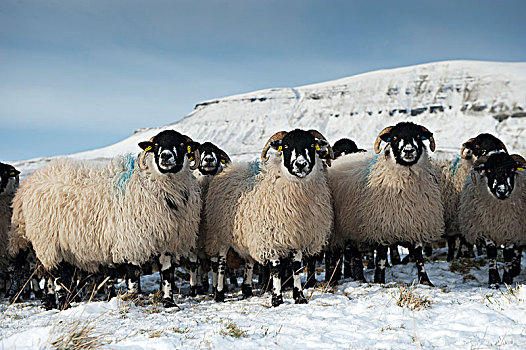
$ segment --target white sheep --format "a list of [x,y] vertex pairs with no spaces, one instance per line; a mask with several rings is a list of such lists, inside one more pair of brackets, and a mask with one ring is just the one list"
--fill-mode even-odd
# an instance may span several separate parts
[[[38,170],[26,179],[14,198],[12,226],[11,252],[16,254],[30,243],[45,269],[57,276],[59,271],[55,271],[60,264],[68,263],[88,272],[97,272],[100,266],[110,266],[120,264],[128,265],[129,292],[137,292],[139,266],[155,256],[165,252],[162,272],[172,273],[171,277],[165,276],[169,283],[163,286],[163,300],[166,306],[174,306],[171,287],[174,275],[170,257],[187,257],[195,246],[200,219],[201,201],[199,188],[190,170],[199,165],[197,150],[198,144],[186,136],[172,130],[165,130],[148,141],[138,144],[144,150],[138,160],[129,155],[115,158],[109,162],[59,159]],[[61,289],[57,286],[57,298],[60,308],[66,302]],[[189,157],[196,157],[196,164],[189,169]],[[50,303],[46,307],[54,307],[53,301],[45,300]],[[54,294],[53,289],[48,289],[48,294]]]
[[474,162],[472,176],[468,177],[461,194],[459,213],[461,231],[465,234],[467,240],[472,243],[479,239],[485,240],[489,262],[489,285],[496,288],[501,282],[500,276],[497,269],[497,248],[503,245],[505,265],[502,282],[512,285],[514,274],[512,267],[515,246],[526,245],[526,178],[524,171],[526,160],[518,154],[510,155],[503,152],[481,157]]
[[[380,145],[382,141],[386,143],[383,153],[373,158],[366,154],[345,156],[335,161],[333,166],[329,171],[329,182],[334,199],[335,213],[335,235],[344,241],[351,241],[355,247],[355,253],[361,248],[369,246],[377,246],[376,268],[374,282],[385,283],[385,268],[387,260],[387,246],[400,243],[408,244],[416,260],[419,282],[431,285],[423,264],[422,249],[423,244],[434,242],[443,234],[443,207],[435,169],[430,163],[423,140],[430,140],[430,151],[434,151],[435,145],[432,133],[424,127],[410,122],[405,122],[386,128],[378,135],[374,147],[376,154],[381,152]],[[352,262],[359,264],[354,274],[356,279],[364,280],[361,259],[358,255]]]
[[[275,134],[267,141],[261,156],[264,163],[234,163],[214,177],[209,187],[205,210],[207,229],[206,251],[211,256],[219,256],[218,278],[215,299],[219,301],[224,300],[224,286],[223,277],[227,252],[231,247],[246,261],[243,294],[249,297],[252,293],[252,270],[254,261],[263,264],[270,262],[273,281],[272,305],[277,306],[283,303],[279,273],[280,267],[280,259],[293,255],[293,277],[294,281],[293,296],[296,303],[307,303],[303,294],[299,274],[303,255],[312,255],[321,251],[332,229],[333,215],[330,192],[328,187],[326,169],[319,158],[332,158],[332,150],[323,136],[318,131],[306,131],[297,129],[290,132],[281,131]],[[281,154],[268,160],[267,153],[271,146]]]

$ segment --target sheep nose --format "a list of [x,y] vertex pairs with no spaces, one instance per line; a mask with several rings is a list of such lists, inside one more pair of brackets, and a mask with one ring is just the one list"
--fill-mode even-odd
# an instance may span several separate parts
[[415,151],[415,149],[413,148],[408,148],[404,149],[404,152],[409,155],[414,153]]
[[173,156],[168,152],[162,152],[160,156],[162,160],[167,160],[171,158]]
[[300,170],[304,169],[307,165],[307,162],[304,160],[297,160],[296,163],[296,167]]

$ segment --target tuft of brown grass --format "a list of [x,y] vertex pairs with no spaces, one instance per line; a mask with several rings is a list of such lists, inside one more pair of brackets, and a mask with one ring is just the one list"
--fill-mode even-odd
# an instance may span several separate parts
[[393,291],[392,296],[396,301],[397,305],[403,308],[405,307],[414,310],[421,310],[430,308],[432,303],[427,296],[421,296],[416,293],[416,289],[414,285],[409,286],[405,284],[399,284],[396,291]]
[[76,321],[68,323],[61,323],[54,327],[49,343],[53,349],[62,350],[80,350],[97,349],[109,343],[106,339],[107,334],[101,332],[96,330],[93,320],[91,321],[81,321],[80,319]]
[[246,332],[246,331],[241,330],[235,323],[231,322],[231,323],[226,324],[224,329],[220,331],[221,336],[222,335],[227,335],[236,338],[240,338],[247,337]]
[[465,275],[469,274],[471,269],[474,268],[478,270],[480,270],[483,265],[484,267],[487,263],[486,259],[482,258],[474,259],[469,259],[463,258],[465,259],[458,259],[451,262],[449,269],[452,272],[457,272],[462,274]]

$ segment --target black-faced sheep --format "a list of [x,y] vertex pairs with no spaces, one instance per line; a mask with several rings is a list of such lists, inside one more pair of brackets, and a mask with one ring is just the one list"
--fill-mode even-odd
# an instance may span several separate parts
[[454,259],[456,242],[457,238],[460,238],[459,256],[465,257],[469,257],[473,252],[472,246],[468,245],[463,236],[459,228],[459,219],[458,219],[460,200],[460,196],[464,182],[469,175],[473,162],[482,156],[486,156],[495,153],[507,152],[506,148],[503,142],[491,134],[483,133],[465,142],[462,146],[460,157],[453,161],[449,160],[435,161],[433,162],[436,167],[441,188],[442,198],[444,205],[445,237],[448,242],[448,252],[447,261]]
[[[254,261],[263,264],[270,263],[273,283],[272,305],[277,306],[283,303],[280,275],[280,259],[293,255],[293,277],[294,281],[293,296],[296,303],[307,303],[303,295],[299,272],[303,255],[309,256],[321,251],[331,231],[333,220],[333,212],[330,193],[327,182],[326,167],[319,158],[332,158],[332,150],[323,136],[318,131],[306,131],[297,129],[290,132],[281,131],[273,135],[267,142],[262,152],[261,157],[264,163],[234,163],[212,179],[207,196],[205,212],[208,227],[207,231],[206,250],[210,256],[219,255],[218,278],[215,299],[219,301],[224,300],[224,287],[223,276],[227,252],[231,247],[246,261],[243,293],[250,295],[252,287],[252,269]],[[280,154],[276,157],[267,158],[267,152],[271,147]]]
[[9,231],[12,213],[11,207],[13,198],[19,185],[19,176],[20,172],[10,165],[0,162],[0,293],[5,292],[9,287],[10,273],[8,271],[11,265],[11,260],[8,253],[8,247]]
[[482,156],[474,162],[472,176],[468,177],[461,194],[460,207],[460,228],[469,242],[474,242],[478,239],[485,239],[489,263],[489,286],[498,286],[501,282],[496,263],[497,253],[497,248],[503,245],[505,265],[502,282],[512,285],[514,275],[512,268],[513,251],[516,245],[522,245],[526,243],[526,178],[524,171],[526,160],[521,156],[516,154],[512,155],[505,153],[495,153],[488,156]]
[[[387,260],[387,245],[402,243],[407,244],[416,261],[419,282],[431,285],[423,264],[422,250],[423,244],[433,242],[443,234],[443,206],[435,170],[431,164],[423,140],[429,140],[431,152],[435,149],[433,134],[423,126],[408,122],[403,122],[386,128],[377,136],[374,147],[377,156],[345,156],[336,161],[329,171],[329,182],[334,199],[335,211],[335,233],[357,246],[376,246],[377,250],[376,266],[374,282],[385,283],[385,268]],[[381,142],[387,143],[381,155]],[[363,272],[359,279],[363,279]]]
[[[68,263],[88,272],[97,272],[100,266],[109,266],[121,264],[128,266],[129,292],[137,292],[139,266],[154,256],[165,253],[165,265],[170,265],[170,256],[187,257],[195,246],[200,218],[201,204],[200,190],[190,170],[199,165],[198,144],[186,136],[172,130],[165,130],[147,141],[138,144],[143,150],[138,160],[130,155],[115,158],[110,162],[91,161],[57,160],[36,171],[26,179],[14,199],[10,251],[15,253],[31,244],[44,267],[53,276],[61,276],[57,268],[61,263]],[[171,283],[163,289],[163,299],[166,306],[174,306]],[[64,293],[56,282],[56,301],[61,308],[65,302]],[[192,156],[196,158],[195,164],[189,167],[189,160]],[[46,299],[49,307],[55,307],[54,301]],[[163,277],[173,282],[173,275]],[[48,289],[47,294],[54,294],[53,288]]]

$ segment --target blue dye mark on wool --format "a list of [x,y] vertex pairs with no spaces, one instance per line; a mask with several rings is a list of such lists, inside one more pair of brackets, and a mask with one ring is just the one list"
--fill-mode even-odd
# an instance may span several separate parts
[[380,155],[375,155],[368,164],[366,168],[366,177],[369,178],[369,176],[372,170],[371,168],[376,164],[378,159]]
[[450,168],[451,173],[454,175],[455,175],[458,167],[458,164],[461,158],[462,157],[458,156],[455,161]]
[[124,169],[117,179],[115,184],[118,190],[120,190],[121,194],[125,195],[127,185],[135,169],[135,159],[133,155],[132,154],[128,154],[124,156],[123,166],[124,164]]
[[262,163],[258,161],[253,161],[248,164],[250,174],[255,175],[253,176],[260,174],[261,172],[261,167]]

